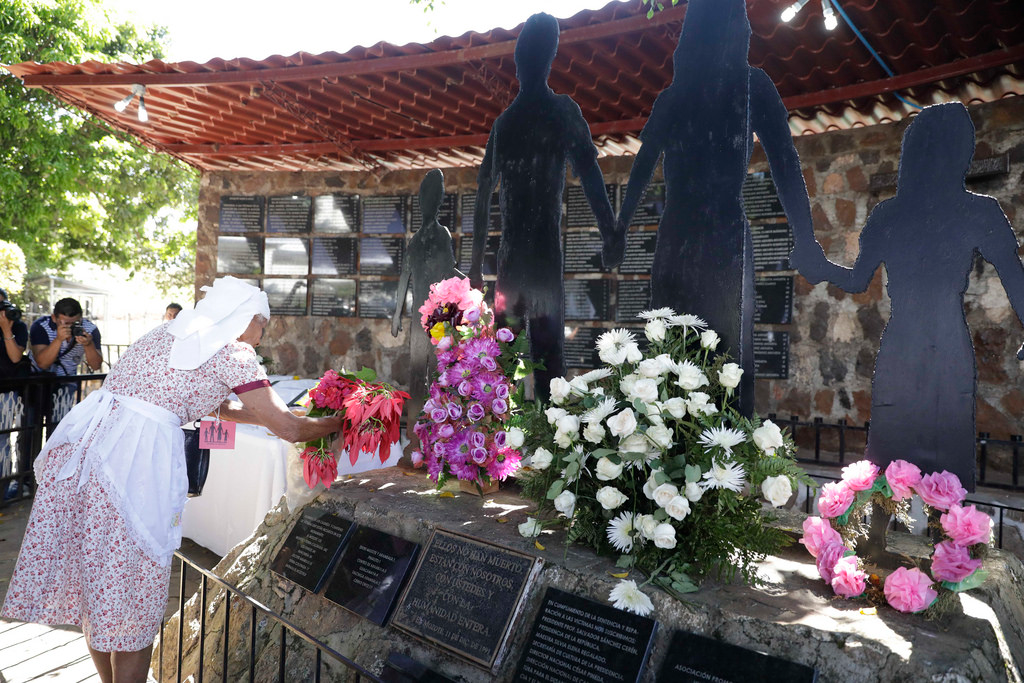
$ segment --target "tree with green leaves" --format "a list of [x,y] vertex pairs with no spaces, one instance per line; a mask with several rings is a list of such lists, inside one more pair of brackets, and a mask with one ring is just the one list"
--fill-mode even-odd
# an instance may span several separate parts
[[[194,217],[199,174],[173,158],[151,152],[130,137],[73,108],[41,89],[25,88],[19,79],[0,68],[0,207],[0,239],[12,241],[23,249],[29,273],[58,270],[77,260],[162,273],[161,285],[192,284],[196,234],[175,232],[170,216]],[[130,23],[115,24],[96,0],[3,0],[0,4],[0,64],[25,62],[142,61],[161,57],[166,30],[153,26],[143,35]]]

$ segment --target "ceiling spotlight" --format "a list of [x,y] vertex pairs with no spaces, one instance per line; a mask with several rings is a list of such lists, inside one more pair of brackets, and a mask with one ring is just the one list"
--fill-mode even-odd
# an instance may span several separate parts
[[144,123],[148,121],[148,113],[145,107],[144,100],[146,89],[145,85],[141,84],[132,84],[131,93],[115,103],[114,108],[117,112],[122,113],[126,110],[135,96],[139,96],[138,120]]
[[829,31],[834,30],[838,24],[838,20],[830,0],[822,0],[822,7],[824,22],[824,27]]
[[798,0],[783,11],[781,15],[781,20],[784,22],[790,22],[807,3],[810,0]]

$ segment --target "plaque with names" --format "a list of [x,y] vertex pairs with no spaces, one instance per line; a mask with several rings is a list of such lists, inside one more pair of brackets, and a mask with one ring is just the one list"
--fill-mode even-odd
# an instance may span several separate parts
[[567,327],[568,332],[565,336],[564,351],[566,367],[571,368],[583,368],[592,369],[601,365],[595,344],[598,337],[606,331],[602,328],[586,327]]
[[600,233],[594,232],[569,232],[565,234],[563,256],[565,273],[597,273],[602,272],[602,239]]
[[356,275],[358,270],[358,240],[354,237],[314,237],[312,241],[312,273],[316,275]]
[[618,268],[619,274],[637,274],[648,275],[652,272],[657,239],[657,231],[645,231],[631,230],[627,235],[626,249],[623,261]]
[[265,241],[265,262],[264,273],[270,275],[307,275],[309,270],[309,244],[307,240],[299,238],[282,238],[268,237]]
[[[663,182],[651,182],[648,186],[643,197],[637,206],[633,217],[630,225],[658,225],[663,214],[665,206],[665,186]],[[621,199],[625,199],[626,185],[621,185],[620,190]]]
[[[658,623],[647,617],[637,615],[553,588],[548,588],[527,640],[513,681],[517,683],[637,682],[642,677]],[[674,678],[658,678],[664,681],[678,681]]]
[[766,324],[790,324],[792,320],[792,308],[794,288],[794,278],[790,276],[769,276],[755,279],[755,307],[754,322]]
[[401,630],[428,641],[492,670],[501,662],[507,635],[514,620],[522,608],[527,588],[540,568],[540,560],[528,554],[443,529],[436,529],[423,551],[413,576],[403,594],[391,625]]
[[262,272],[262,238],[257,237],[227,236],[218,236],[217,269],[219,273],[240,274],[257,274]]
[[750,225],[753,247],[753,259],[755,271],[777,271],[790,269],[789,255],[793,245],[791,231],[789,225],[785,223],[770,223],[772,224]]
[[[472,233],[474,219],[476,196],[475,192],[461,195],[461,231],[464,233]],[[493,192],[491,198],[488,228],[488,232],[500,232],[502,228],[501,217],[501,213],[498,192]]]
[[311,314],[315,316],[350,317],[356,317],[356,297],[357,285],[354,279],[321,278],[312,281]]
[[328,585],[324,597],[361,616],[379,625],[384,625],[394,605],[400,590],[419,550],[419,544],[367,527],[358,527],[342,551],[337,569]]
[[316,196],[313,200],[313,228],[315,232],[324,233],[346,233],[359,232],[359,195],[329,194]]
[[271,571],[294,582],[314,594],[321,589],[326,578],[333,567],[352,528],[353,523],[321,508],[310,506],[305,508],[271,565]]
[[363,196],[362,201],[362,232],[367,233],[382,233],[399,234],[405,232],[406,207],[408,196]]
[[658,677],[658,681],[672,681],[676,683],[705,683],[709,681],[726,681],[738,683],[816,683],[819,674],[814,668],[703,636],[682,631],[675,631]]
[[308,196],[277,196],[268,198],[267,205],[267,233],[306,233],[310,230],[312,215],[312,198]]
[[651,293],[651,284],[649,280],[636,280],[632,281],[618,280],[616,322],[638,322],[638,313],[650,309]]
[[789,379],[789,333],[769,330],[754,330],[753,336],[755,377],[759,379]]
[[400,275],[405,246],[405,237],[381,236],[379,237],[361,237],[359,248],[359,259],[360,273],[364,275],[377,275],[396,276]]
[[380,680],[384,683],[454,683],[453,680],[437,672],[423,664],[400,652],[393,651],[389,654],[383,670],[380,675]]
[[749,221],[753,221],[772,218],[785,217],[785,213],[780,202],[775,185],[769,172],[758,172],[748,174],[742,188],[742,201],[745,213]]
[[390,318],[393,314],[396,305],[397,281],[382,281],[360,280],[358,291],[358,317],[363,318]]
[[276,278],[263,280],[263,288],[267,295],[271,313],[275,315],[307,315],[307,279],[286,279]]
[[591,280],[571,279],[564,281],[564,296],[565,318],[569,320],[607,320],[611,318],[610,294],[611,286],[611,281],[606,279]]
[[[570,228],[581,227],[598,227],[597,222],[582,186],[568,186],[566,190],[566,226]],[[609,184],[604,187],[614,212],[616,189],[616,185]]]
[[[455,194],[445,193],[438,215],[438,222],[443,226],[448,227],[451,231],[454,227],[456,218],[457,197]],[[411,211],[410,226],[411,231],[415,232],[421,228],[423,223],[422,213],[420,209],[419,196],[414,194],[410,200]]]
[[[484,254],[481,266],[483,275],[497,275],[497,254],[501,239],[501,235],[486,235]],[[459,241],[459,267],[464,273],[468,273],[471,266],[473,241],[473,235],[462,235]]]
[[218,230],[222,233],[262,233],[265,199],[261,196],[221,196],[220,203]]

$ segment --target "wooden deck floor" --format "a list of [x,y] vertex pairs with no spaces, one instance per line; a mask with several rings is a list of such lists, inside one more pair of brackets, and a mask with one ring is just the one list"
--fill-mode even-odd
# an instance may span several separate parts
[[[100,679],[95,670],[80,628],[68,626],[53,627],[0,619],[0,683],[99,683]],[[18,502],[0,509],[0,604],[5,596],[28,520],[30,502]],[[214,553],[185,539],[182,546],[182,553],[206,568],[212,568],[219,559]],[[177,559],[172,563],[172,577],[166,615],[170,616],[177,611],[180,581]],[[186,574],[186,599],[197,590],[199,581],[196,571]]]

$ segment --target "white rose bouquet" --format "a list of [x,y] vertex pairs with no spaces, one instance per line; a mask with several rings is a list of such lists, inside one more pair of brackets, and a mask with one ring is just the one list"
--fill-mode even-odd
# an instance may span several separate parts
[[[525,495],[539,502],[539,512],[553,511],[557,516],[549,520],[532,519],[523,535],[535,536],[543,525],[565,524],[568,540],[619,555],[618,566],[646,573],[648,580],[678,595],[695,590],[700,579],[709,573],[730,580],[737,572],[748,583],[757,583],[756,563],[789,541],[782,531],[772,527],[763,501],[778,508],[789,500],[797,482],[811,482],[794,462],[792,441],[773,422],[742,418],[730,405],[744,370],[716,350],[720,339],[701,319],[665,308],[641,313],[648,346],[643,352],[636,336],[625,329],[610,330],[596,341],[603,366],[576,377],[551,379],[551,406],[536,405],[527,415],[525,452],[531,453],[530,468],[519,476]],[[616,606],[642,614],[650,612],[653,604],[625,574],[610,596]]]

